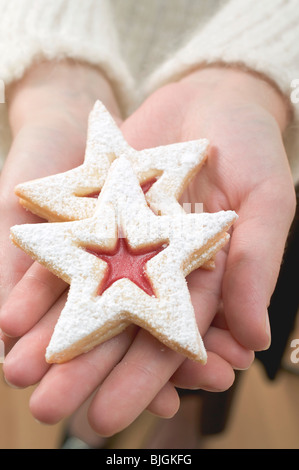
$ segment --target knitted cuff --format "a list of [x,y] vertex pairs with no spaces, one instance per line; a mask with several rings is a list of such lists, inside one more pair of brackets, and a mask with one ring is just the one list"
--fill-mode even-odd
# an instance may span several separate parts
[[109,1],[105,0],[49,0],[0,0],[0,78],[7,84],[22,77],[25,72],[34,62],[42,60],[55,60],[70,58],[97,66],[103,70],[110,81],[121,107],[126,109],[128,97],[134,90],[131,76],[120,56],[118,46],[117,37],[111,16]]
[[229,0],[201,31],[197,34],[172,58],[165,63],[150,77],[145,87],[145,94],[149,94],[156,89],[165,84],[179,79],[198,67],[215,63],[234,64],[257,72],[267,77],[276,84],[283,93],[290,97],[292,90],[291,85],[293,80],[299,77],[299,41],[298,37],[299,9],[297,0],[265,0],[258,2],[251,0]]

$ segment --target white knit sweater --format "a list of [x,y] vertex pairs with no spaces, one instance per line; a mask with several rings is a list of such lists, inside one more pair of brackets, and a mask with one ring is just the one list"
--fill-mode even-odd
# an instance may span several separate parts
[[[239,64],[268,76],[290,98],[292,81],[299,78],[299,0],[83,0],[0,0],[0,79],[6,84],[21,78],[25,71],[35,62],[42,59],[58,59],[69,57],[96,65],[105,70],[113,86],[123,111],[126,116],[147,96],[162,85],[178,79],[197,66],[219,62],[230,64]],[[285,141],[295,181],[299,178],[299,103],[293,103],[295,118],[286,132]],[[0,103],[0,157],[5,158],[10,142],[6,105]]]

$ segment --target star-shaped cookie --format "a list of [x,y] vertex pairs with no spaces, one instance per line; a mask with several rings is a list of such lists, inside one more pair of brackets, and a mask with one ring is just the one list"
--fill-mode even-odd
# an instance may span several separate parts
[[205,139],[162,146],[138,151],[132,148],[126,141],[112,117],[101,102],[97,101],[89,117],[88,135],[84,163],[78,167],[63,173],[19,184],[15,191],[22,205],[27,209],[45,219],[52,222],[59,221],[69,221],[87,218],[93,215],[96,205],[96,197],[101,191],[111,164],[118,156],[126,157],[131,163],[141,185],[147,185],[146,199],[152,210],[159,214],[166,214],[182,212],[182,206],[177,202],[184,189],[206,160],[209,142]]
[[232,211],[223,211],[213,214],[206,213],[196,214],[156,215],[149,207],[129,159],[121,156],[112,163],[92,217],[81,221],[21,225],[11,228],[11,237],[13,242],[54,273],[70,284],[68,298],[55,327],[52,337],[46,352],[46,361],[51,362],[65,362],[121,332],[129,323],[134,323],[147,330],[164,344],[187,357],[205,363],[206,353],[198,328],[186,280],[187,275],[217,253],[229,238],[227,231],[238,216]]

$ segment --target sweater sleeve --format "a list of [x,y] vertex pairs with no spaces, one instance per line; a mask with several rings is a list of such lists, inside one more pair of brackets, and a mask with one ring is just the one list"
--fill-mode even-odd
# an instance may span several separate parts
[[200,67],[213,64],[234,65],[260,74],[275,84],[288,100],[293,110],[293,119],[285,132],[284,141],[295,184],[299,182],[299,91],[299,6],[297,0],[263,0],[258,2],[254,0],[227,0],[214,16],[200,29],[192,36],[187,44],[155,71],[145,84],[143,93],[146,97],[156,89],[168,83],[179,79],[193,70]]
[[0,0],[0,78],[5,85],[19,79],[34,62],[45,59],[50,60],[69,58],[86,62],[101,68],[110,80],[121,106],[125,108],[127,98],[133,86],[131,76],[120,54],[112,14],[110,10],[109,0]]
[[252,0],[228,0],[208,22],[205,26],[196,32],[186,45],[181,48],[177,53],[163,64],[150,78],[145,87],[147,94],[159,87],[169,82],[180,78],[195,68],[212,63],[234,64],[253,70],[268,77],[271,81],[275,82],[282,92],[290,96],[292,79],[299,78],[299,6],[297,0],[264,0],[259,2]]

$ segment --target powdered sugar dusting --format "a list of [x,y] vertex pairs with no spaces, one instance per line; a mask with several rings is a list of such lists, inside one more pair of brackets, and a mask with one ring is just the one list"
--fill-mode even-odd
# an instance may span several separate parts
[[[208,252],[215,253],[225,243],[223,236],[237,217],[233,211],[223,211],[213,214],[186,214],[181,212],[174,215],[155,215],[148,205],[129,159],[123,156],[116,159],[111,165],[105,184],[98,200],[95,213],[91,218],[73,222],[16,226],[11,229],[13,241],[54,272],[71,284],[67,302],[57,323],[46,354],[48,361],[63,361],[89,349],[93,345],[98,343],[119,332],[131,322],[138,324],[149,331],[165,344],[191,358],[202,362],[206,362],[206,353],[197,325],[185,277],[186,273],[204,262]],[[86,246],[97,246],[104,249],[113,249],[119,233],[124,235],[132,249],[137,250],[145,246],[154,246],[159,243],[166,243],[167,247],[146,263],[146,271],[152,284],[155,296],[149,296],[128,279],[119,279],[100,296],[96,293],[106,268],[106,263],[82,248]]]
[[146,195],[147,201],[153,210],[159,214],[166,214],[182,212],[182,208],[177,201],[189,181],[199,169],[206,159],[209,144],[207,140],[203,139],[138,151],[129,146],[113,119],[102,103],[98,100],[90,114],[89,121],[88,137],[84,163],[79,167],[64,173],[20,184],[16,188],[16,193],[21,199],[22,204],[32,211],[50,221],[67,221],[84,219],[92,216],[96,206],[96,200],[84,196],[101,190],[107,176],[109,168],[114,159],[121,156],[128,159],[131,163],[140,183],[141,184],[156,176],[158,178]]

